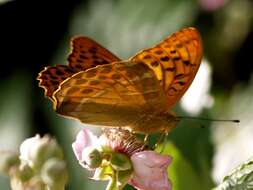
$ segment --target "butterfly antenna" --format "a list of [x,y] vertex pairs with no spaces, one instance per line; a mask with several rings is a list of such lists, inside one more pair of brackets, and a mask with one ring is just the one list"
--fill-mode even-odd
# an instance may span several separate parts
[[234,120],[220,119],[216,119],[206,118],[198,117],[184,116],[178,116],[175,118],[181,119],[196,120],[208,121],[217,122],[227,122],[240,123],[240,120],[236,119]]

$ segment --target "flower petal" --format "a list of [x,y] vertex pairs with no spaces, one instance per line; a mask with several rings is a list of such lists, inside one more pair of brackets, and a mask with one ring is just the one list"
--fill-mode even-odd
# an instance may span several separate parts
[[131,179],[129,183],[134,186],[138,189],[143,190],[169,190],[171,189],[171,185],[168,179],[167,172],[167,168],[170,163],[172,159],[170,156],[161,155],[153,151],[144,151],[133,154],[131,158],[134,170],[133,176]]

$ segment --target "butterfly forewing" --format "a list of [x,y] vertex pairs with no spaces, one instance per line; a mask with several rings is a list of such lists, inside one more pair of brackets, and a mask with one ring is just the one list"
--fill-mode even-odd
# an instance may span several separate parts
[[144,50],[139,53],[129,60],[140,60],[147,64],[154,72],[162,87],[167,97],[167,105],[168,109],[172,107],[181,97],[190,85],[195,76],[200,64],[202,56],[202,47],[200,35],[196,29],[190,27],[175,33],[167,38],[157,45],[149,49]]
[[80,36],[82,37],[77,37],[73,39],[71,44],[72,50],[68,57],[69,67],[75,71],[78,72],[82,70],[84,70],[100,65],[111,63],[116,61],[120,61],[120,59],[119,58],[96,42],[91,39],[87,37],[84,37]]
[[111,64],[104,65],[81,72],[74,75],[62,83],[54,95],[56,111],[63,115],[79,119],[84,123],[108,126],[126,126],[137,120],[143,114],[165,111],[165,96],[153,72],[149,67],[142,63],[130,61],[125,62],[118,62]]
[[39,85],[45,89],[45,95],[50,98],[52,98],[53,93],[57,90],[61,82],[70,77],[76,73],[99,65],[111,63],[120,60],[119,58],[103,47],[96,42],[86,37],[77,37],[72,39],[71,44],[71,52],[68,57],[68,65],[63,65],[49,66],[39,73],[38,80],[40,81]]

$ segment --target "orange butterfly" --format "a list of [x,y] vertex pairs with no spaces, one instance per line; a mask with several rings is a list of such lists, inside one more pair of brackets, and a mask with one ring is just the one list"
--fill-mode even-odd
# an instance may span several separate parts
[[167,133],[176,126],[178,119],[170,110],[178,101],[190,85],[195,76],[200,65],[203,52],[201,40],[199,33],[195,28],[189,27],[175,33],[170,36],[152,48],[145,49],[126,61],[122,61],[106,49],[94,41],[86,37],[77,37],[72,40],[72,51],[68,58],[69,64],[65,65],[49,66],[39,73],[38,80],[40,81],[39,85],[45,89],[45,95],[49,97],[53,102],[56,112],[62,115],[78,119],[83,123],[92,124],[103,127],[116,127],[127,128],[134,132],[147,134],[159,132],[163,132]]

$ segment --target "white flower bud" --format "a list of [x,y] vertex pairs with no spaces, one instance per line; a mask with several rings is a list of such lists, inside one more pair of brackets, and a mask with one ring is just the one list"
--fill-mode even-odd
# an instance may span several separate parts
[[27,181],[31,178],[33,177],[34,173],[31,167],[27,164],[21,164],[19,167],[19,169],[17,175],[19,179],[23,182]]
[[47,160],[43,166],[42,169],[41,173],[41,177],[45,184],[49,186],[51,190],[52,189],[57,190],[62,190],[67,182],[68,178],[68,176],[66,164],[64,161],[56,158],[52,158],[48,160]]
[[20,147],[20,158],[23,162],[27,163],[30,167],[38,171],[45,161],[51,158],[56,158],[63,159],[63,154],[61,149],[57,143],[56,140],[48,136],[45,136],[41,138],[39,135],[35,135],[37,136],[28,139],[23,142]]
[[37,134],[36,136],[29,138],[24,141],[23,142],[20,146],[20,158],[19,156],[20,160],[21,160],[26,163],[32,167],[33,165],[33,159],[31,154],[34,146],[40,139],[40,136]]
[[24,182],[20,180],[21,179],[17,177],[19,176],[12,176],[11,179],[11,188],[14,190],[46,190],[46,186],[45,185],[39,176],[35,176],[28,180],[29,181]]

